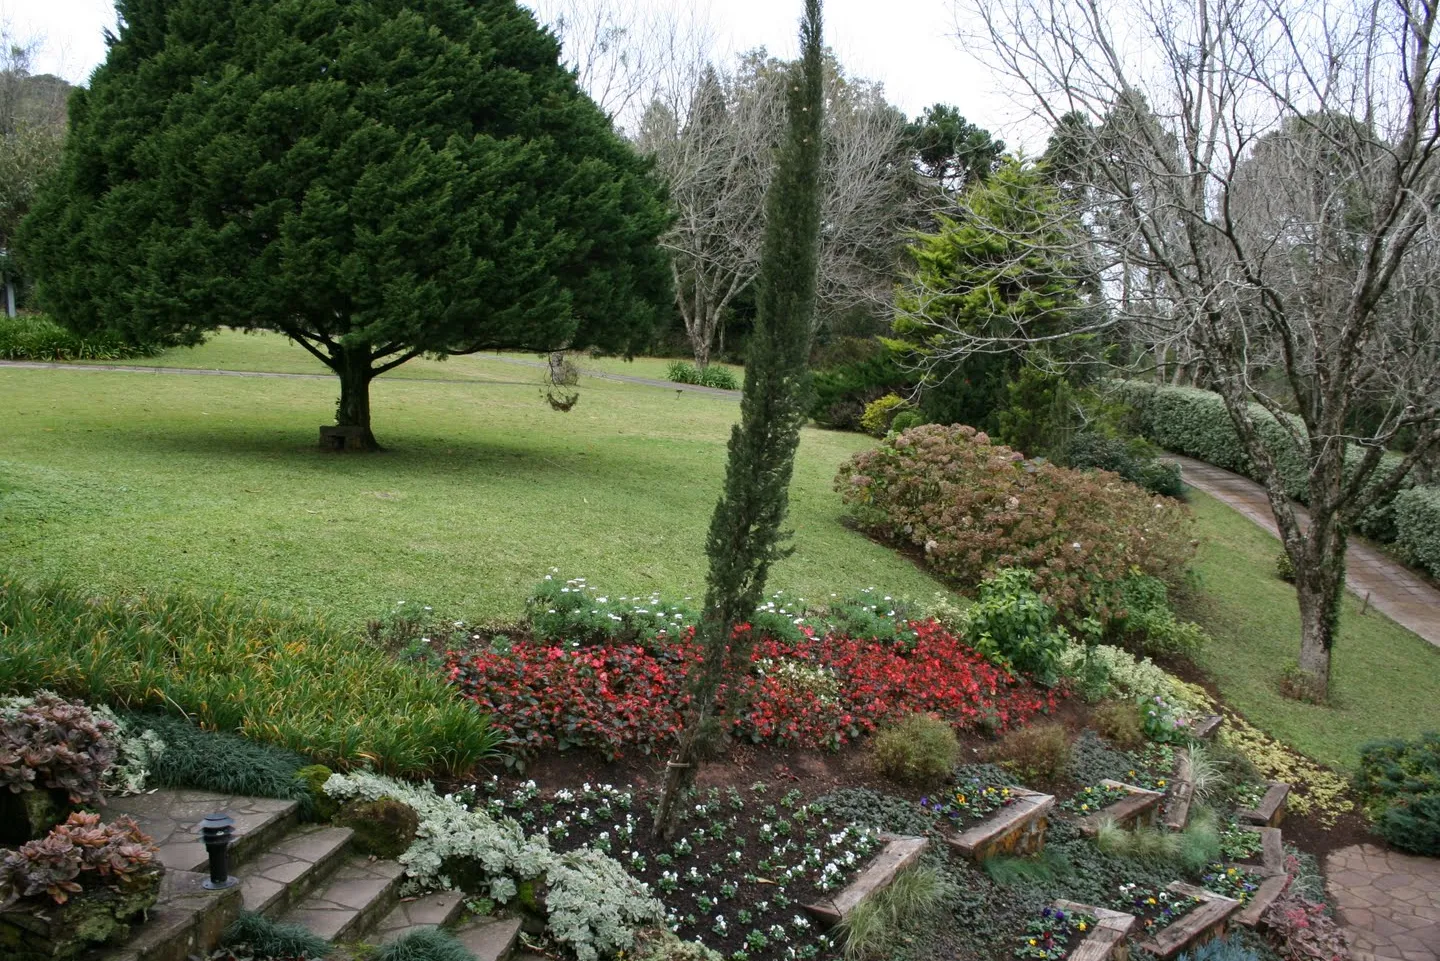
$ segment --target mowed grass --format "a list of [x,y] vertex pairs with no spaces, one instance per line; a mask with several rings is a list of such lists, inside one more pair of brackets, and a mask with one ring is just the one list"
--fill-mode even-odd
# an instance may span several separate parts
[[1185,614],[1200,622],[1214,638],[1198,657],[1202,666],[1214,677],[1224,699],[1262,729],[1318,760],[1346,770],[1357,766],[1357,748],[1369,739],[1394,736],[1411,737],[1424,730],[1440,729],[1440,650],[1372,609],[1362,616],[1360,601],[1347,592],[1332,663],[1332,706],[1316,707],[1281,697],[1276,686],[1279,674],[1298,659],[1299,617],[1293,587],[1275,576],[1274,567],[1279,541],[1236,512],[1197,490],[1187,496],[1196,514],[1200,546],[1195,568],[1200,590],[1184,597]]
[[[431,366],[471,374],[459,384],[385,376],[373,387],[374,427],[387,452],[371,456],[326,455],[317,449],[317,426],[331,421],[338,386],[334,380],[0,369],[0,555],[7,570],[26,576],[59,576],[99,591],[176,587],[259,598],[355,623],[385,613],[401,600],[431,604],[439,614],[472,620],[514,620],[530,588],[552,567],[625,595],[657,590],[674,597],[701,595],[705,576],[704,534],[723,479],[726,440],[739,408],[733,400],[592,379],[582,383],[582,400],[570,414],[553,412],[540,399],[538,372],[474,356]],[[805,430],[797,462],[791,512],[797,552],[774,571],[770,587],[813,599],[870,586],[922,599],[942,588],[909,561],[845,528],[832,480],[841,461],[873,442],[852,434]],[[161,363],[306,372],[318,364],[281,338],[224,334],[200,350],[170,352]]]
[[[177,368],[331,375],[330,371],[316,358],[280,334],[262,332],[221,331],[197,347],[166,351],[163,355],[105,362],[112,366]],[[542,359],[537,355],[508,352],[457,356],[438,360],[416,358],[387,373],[384,378],[407,380],[455,380],[538,385],[544,373],[540,370],[506,362],[516,360],[534,363]],[[584,371],[665,380],[670,359],[646,357],[630,359],[573,354],[570,359]],[[742,367],[720,364],[734,372],[738,381],[744,378]]]

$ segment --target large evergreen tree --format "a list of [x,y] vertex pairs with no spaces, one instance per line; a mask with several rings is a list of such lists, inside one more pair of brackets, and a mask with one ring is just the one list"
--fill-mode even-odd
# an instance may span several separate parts
[[784,525],[794,458],[808,405],[809,381],[807,366],[817,296],[822,198],[824,83],[820,0],[806,0],[801,29],[801,61],[791,69],[786,136],[766,199],[766,222],[758,288],[756,325],[749,346],[740,418],[730,438],[724,491],[713,515],[706,546],[709,568],[705,605],[698,631],[705,656],[692,675],[691,706],[678,754],[670,765],[655,829],[666,836],[673,831],[676,804],[694,780],[697,766],[722,735],[715,712],[727,679],[749,670],[753,640],[748,631],[736,631],[758,608],[771,565],[786,554]]
[[668,222],[662,192],[646,167],[559,62],[559,42],[512,0],[117,0],[120,26],[105,63],[72,101],[67,156],[22,230],[20,247],[37,277],[40,300],[60,321],[82,333],[108,328],[137,339],[194,343],[219,326],[279,331],[297,341],[340,376],[339,424],[357,447],[372,447],[368,385],[374,377],[420,354],[454,354],[501,348],[541,351],[591,345],[626,351],[639,345],[668,293],[667,268],[656,240]]

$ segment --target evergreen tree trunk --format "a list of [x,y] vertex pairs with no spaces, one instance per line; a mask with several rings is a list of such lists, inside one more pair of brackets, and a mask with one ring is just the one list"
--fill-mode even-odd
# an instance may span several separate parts
[[757,318],[746,367],[740,419],[730,438],[724,491],[713,515],[705,549],[710,563],[704,611],[697,633],[705,655],[690,679],[691,702],[677,755],[670,761],[653,831],[668,840],[674,835],[679,804],[695,780],[699,765],[718,747],[735,706],[732,684],[722,709],[720,702],[728,681],[749,670],[754,637],[745,625],[761,601],[770,566],[787,554],[782,526],[788,511],[788,491],[809,391],[807,365],[816,298],[821,202],[823,83],[820,0],[806,0],[801,29],[802,57],[790,91],[787,134],[766,202],[766,225],[760,272]]
[[343,428],[358,428],[357,436],[347,440],[345,450],[374,451],[381,450],[371,430],[370,385],[375,376],[368,349],[362,346],[352,348],[336,347],[331,356],[331,367],[340,378],[341,392],[336,413],[336,425]]

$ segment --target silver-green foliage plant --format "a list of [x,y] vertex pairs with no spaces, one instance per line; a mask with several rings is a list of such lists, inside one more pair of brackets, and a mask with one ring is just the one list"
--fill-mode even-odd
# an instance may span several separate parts
[[503,905],[516,897],[523,883],[544,880],[547,932],[558,942],[569,947],[580,961],[592,961],[632,947],[637,929],[663,920],[664,906],[612,858],[589,849],[562,854],[553,851],[544,835],[526,836],[518,822],[509,818],[496,819],[478,810],[471,810],[454,795],[438,795],[428,783],[417,785],[374,774],[334,775],[323,784],[326,795],[338,801],[395,798],[415,810],[420,819],[415,843],[397,859],[406,868],[406,892],[456,888],[456,882],[446,872],[461,866],[478,868],[488,883],[487,895]]

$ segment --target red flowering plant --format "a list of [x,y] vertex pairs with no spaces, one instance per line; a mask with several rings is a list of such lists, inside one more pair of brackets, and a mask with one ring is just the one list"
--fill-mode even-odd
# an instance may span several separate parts
[[[817,634],[807,627],[779,638],[766,631],[754,644],[750,667],[734,690],[722,690],[719,697],[740,706],[733,720],[733,735],[756,743],[836,748],[869,733],[888,719],[914,713],[935,714],[963,730],[1001,730],[1054,706],[1054,697],[994,666],[933,621],[913,622],[914,646],[900,647],[881,639]],[[676,739],[688,699],[686,677],[701,655],[689,626],[664,647],[614,644],[578,648],[551,642],[522,641],[502,650],[450,654],[448,662],[450,681],[491,715],[491,724],[506,735],[512,752],[523,757],[547,748],[591,747],[613,758],[635,750],[646,755]]]

